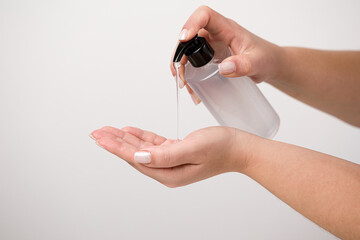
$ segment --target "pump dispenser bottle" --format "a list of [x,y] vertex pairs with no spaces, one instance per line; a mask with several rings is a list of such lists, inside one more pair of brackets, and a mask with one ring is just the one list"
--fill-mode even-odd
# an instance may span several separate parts
[[185,53],[188,62],[185,66],[185,79],[188,84],[201,100],[220,125],[237,128],[265,138],[273,138],[278,130],[280,121],[277,114],[256,85],[250,78],[246,77],[229,78],[225,77],[219,73],[218,64],[231,55],[229,48],[227,47],[213,49],[204,38],[196,35],[194,38],[187,42],[180,42],[175,53],[173,62],[178,64]]

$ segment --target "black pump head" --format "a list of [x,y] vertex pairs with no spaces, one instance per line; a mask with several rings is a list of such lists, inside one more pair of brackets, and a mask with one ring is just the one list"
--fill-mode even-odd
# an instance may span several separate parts
[[197,34],[194,38],[186,42],[180,42],[176,50],[174,57],[173,62],[180,62],[181,59],[184,54],[186,55],[190,63],[195,67],[201,67],[205,65],[209,62],[210,62],[214,55],[214,51],[212,48],[203,37],[199,37]]

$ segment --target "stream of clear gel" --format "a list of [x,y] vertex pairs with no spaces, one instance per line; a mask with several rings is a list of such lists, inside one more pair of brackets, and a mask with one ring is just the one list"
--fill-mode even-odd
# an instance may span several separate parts
[[179,112],[179,92],[180,70],[181,63],[179,62],[173,62],[173,66],[175,71],[175,75],[176,89],[176,93],[177,111],[177,121],[176,125],[177,131],[176,130],[177,137],[176,141],[180,141],[179,130],[179,117],[180,119]]

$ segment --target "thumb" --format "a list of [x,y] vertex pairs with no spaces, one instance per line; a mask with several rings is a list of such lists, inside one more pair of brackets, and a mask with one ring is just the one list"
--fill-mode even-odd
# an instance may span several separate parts
[[250,61],[248,57],[244,55],[237,55],[226,58],[225,60],[224,60],[218,65],[220,74],[227,77],[235,77],[248,76],[252,74],[252,66]]
[[190,146],[186,141],[175,142],[175,140],[171,140],[174,142],[159,146],[155,146],[147,147],[135,152],[134,157],[134,161],[138,163],[146,164],[146,166],[154,168],[169,168],[191,163],[192,158],[194,150],[194,146]]

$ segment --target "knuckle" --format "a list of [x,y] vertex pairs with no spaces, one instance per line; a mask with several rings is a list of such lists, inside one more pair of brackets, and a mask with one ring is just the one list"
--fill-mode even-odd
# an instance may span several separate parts
[[195,12],[195,15],[198,15],[198,18],[201,19],[206,19],[210,17],[212,13],[213,10],[209,7],[205,5],[200,6]]
[[244,67],[243,65],[244,71],[244,75],[246,75],[250,74],[251,70],[251,66],[252,68],[250,61],[246,60],[244,62]]
[[243,76],[246,76],[250,74],[252,66],[251,65],[250,61],[248,59],[244,58],[240,58],[240,59],[238,58],[236,62],[237,62],[237,73]]
[[158,165],[161,165],[163,167],[169,167],[171,163],[171,152],[166,148],[161,148],[158,153],[159,158]]
[[209,13],[213,10],[211,8],[205,5],[202,5],[198,7],[198,11],[201,12]]

